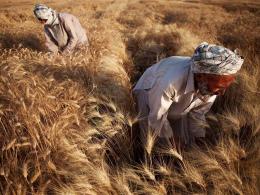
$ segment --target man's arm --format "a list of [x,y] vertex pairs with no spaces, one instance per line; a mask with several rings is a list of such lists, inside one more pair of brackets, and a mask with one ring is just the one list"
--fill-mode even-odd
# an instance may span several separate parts
[[71,18],[65,19],[63,22],[64,27],[68,35],[68,43],[64,49],[63,49],[62,53],[68,53],[72,52],[76,45],[78,40],[77,38],[76,29],[74,27],[73,23],[75,19],[72,16]]
[[197,108],[193,109],[189,114],[188,121],[188,127],[191,131],[195,137],[205,137],[205,131],[206,121],[205,114],[209,111],[213,104],[216,98],[216,96],[214,95],[208,99],[208,101],[202,104]]
[[55,43],[50,36],[51,36],[47,29],[45,29],[44,32],[45,32],[44,35],[45,33],[46,42],[45,44],[48,50],[49,51],[55,54],[57,54],[59,50],[57,45]]
[[155,86],[149,90],[149,105],[150,111],[148,117],[148,124],[151,129],[154,130],[156,135],[159,136],[167,137],[171,137],[173,136],[173,132],[169,122],[167,118],[168,112],[169,109],[173,101],[173,96],[174,98],[175,93],[174,89],[171,87],[169,87],[165,89],[157,83],[157,84],[153,85]]

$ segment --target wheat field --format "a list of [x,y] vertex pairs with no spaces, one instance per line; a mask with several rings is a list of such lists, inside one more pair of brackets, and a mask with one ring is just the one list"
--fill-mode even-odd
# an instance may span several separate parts
[[[0,0],[0,167],[0,194],[73,194],[103,195],[108,194],[147,194],[151,195],[176,194],[205,194],[220,195],[224,194],[253,195],[259,194],[260,179],[260,120],[259,116],[260,106],[260,24],[260,5],[257,1],[199,0],[180,1],[162,0],[107,0],[41,1],[60,12],[67,12],[76,15],[86,29],[90,40],[90,47],[88,51],[79,51],[70,56],[49,56],[44,45],[43,27],[35,18],[32,11],[35,1],[23,0]],[[195,47],[203,41],[220,44],[232,49],[239,48],[245,58],[245,62],[234,84],[229,88],[224,96],[219,96],[208,116],[207,137],[202,143],[183,150],[180,154],[173,150],[156,152],[170,156],[170,162],[163,159],[152,160],[153,140],[149,139],[146,146],[148,152],[142,155],[146,160],[141,163],[136,161],[137,152],[135,138],[138,133],[137,120],[138,115],[131,92],[133,86],[146,68],[164,57],[175,55],[192,55]]]

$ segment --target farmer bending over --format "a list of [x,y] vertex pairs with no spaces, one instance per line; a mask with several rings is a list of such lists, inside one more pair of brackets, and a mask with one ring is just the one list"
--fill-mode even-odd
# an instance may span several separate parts
[[181,146],[189,145],[197,138],[205,137],[205,130],[202,126],[204,120],[205,123],[205,115],[210,109],[217,95],[222,95],[225,91],[235,79],[235,75],[241,67],[243,63],[243,58],[238,55],[236,51],[234,52],[221,46],[213,45],[204,42],[197,47],[192,57],[188,57],[174,56],[164,59],[148,68],[139,80],[133,90],[134,96],[136,97],[138,109],[140,116],[139,125],[141,129],[141,134],[142,143],[146,142],[146,136],[149,130],[156,136],[160,143],[168,144],[168,146],[179,148]]
[[72,52],[76,49],[80,49],[89,45],[88,38],[87,38],[85,30],[81,25],[78,19],[74,16],[70,14],[66,13],[58,13],[54,10],[42,4],[36,4],[34,9],[34,13],[38,20],[44,25],[44,29],[46,40],[46,45],[49,51],[54,53],[58,53],[66,55]]

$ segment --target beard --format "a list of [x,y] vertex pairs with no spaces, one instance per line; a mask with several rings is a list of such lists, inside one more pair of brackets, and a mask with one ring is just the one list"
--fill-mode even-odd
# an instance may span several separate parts
[[206,95],[211,95],[209,96],[214,95],[214,93],[210,91],[209,92],[208,86],[206,82],[198,82],[197,85],[197,87],[201,95],[205,96]]

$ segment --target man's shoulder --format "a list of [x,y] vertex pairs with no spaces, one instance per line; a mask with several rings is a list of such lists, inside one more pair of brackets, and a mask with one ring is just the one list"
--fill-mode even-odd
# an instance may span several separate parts
[[67,13],[62,12],[58,14],[58,15],[61,20],[65,20],[64,21],[68,19],[72,19],[76,18],[74,15]]
[[160,72],[162,71],[166,73],[164,74],[172,74],[179,73],[183,71],[185,71],[189,69],[191,65],[191,59],[190,57],[182,56],[173,56],[166,58],[162,59],[159,63],[156,64],[154,68],[158,71]]
[[165,87],[163,88],[167,88],[170,86],[176,90],[179,91],[182,89],[187,82],[191,66],[191,59],[190,57],[178,56],[173,56],[166,59],[162,62],[161,67],[160,69],[159,67],[157,72],[164,72],[164,73],[160,81],[161,85]]
[[180,64],[184,65],[186,64],[188,65],[191,59],[191,57],[187,56],[170,56],[172,57],[165,58],[160,61],[161,64],[169,64],[173,66],[176,65]]

